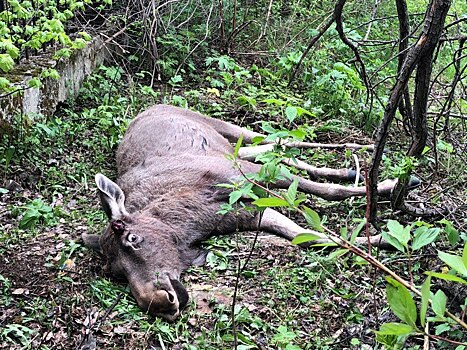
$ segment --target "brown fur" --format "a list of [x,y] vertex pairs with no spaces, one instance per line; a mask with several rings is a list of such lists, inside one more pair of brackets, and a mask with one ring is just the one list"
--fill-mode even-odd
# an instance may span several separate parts
[[[109,225],[98,241],[94,237],[84,236],[85,241],[89,244],[99,242],[97,249],[106,257],[106,269],[113,274],[127,278],[133,293],[141,307],[153,314],[172,320],[177,316],[182,305],[178,305],[177,299],[183,298],[183,292],[173,286],[185,269],[203,253],[197,246],[202,240],[214,234],[224,234],[232,232],[238,227],[245,229],[252,229],[257,221],[250,213],[244,213],[239,217],[232,215],[216,215],[220,205],[228,200],[228,192],[216,185],[220,183],[227,183],[241,175],[223,155],[234,152],[230,143],[209,124],[206,117],[196,113],[169,106],[155,106],[137,117],[130,125],[117,151],[118,185],[125,195],[125,209],[129,214],[107,213],[111,220],[121,220],[125,226],[125,232],[120,236],[114,233]],[[136,234],[143,241],[132,245],[125,241],[129,234]],[[244,161],[245,172],[257,171],[257,166]],[[160,290],[166,291],[171,295],[157,294]],[[170,303],[172,297],[176,302]]]

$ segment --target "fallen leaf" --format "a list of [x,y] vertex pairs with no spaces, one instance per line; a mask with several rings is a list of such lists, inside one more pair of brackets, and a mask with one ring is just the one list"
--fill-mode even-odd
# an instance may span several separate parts
[[27,295],[29,294],[29,290],[24,288],[18,288],[14,290],[13,290],[11,294],[14,295]]

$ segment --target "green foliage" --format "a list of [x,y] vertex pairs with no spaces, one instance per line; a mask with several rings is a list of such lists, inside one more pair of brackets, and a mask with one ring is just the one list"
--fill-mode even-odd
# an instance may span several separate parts
[[461,257],[451,254],[440,251],[438,251],[438,255],[440,259],[461,275],[467,277],[467,243],[465,246],[464,244],[463,256]]
[[0,68],[3,72],[7,72],[11,70],[12,69],[14,65],[14,61],[10,54],[6,53],[8,54],[0,54]]
[[[401,347],[407,336],[423,332],[417,325],[417,308],[414,300],[408,289],[403,285],[392,278],[387,277],[387,298],[390,308],[398,318],[405,323],[384,323],[376,333],[376,340],[381,343],[387,346],[394,346]],[[446,274],[429,271],[425,273],[428,275],[421,287],[421,291],[418,293],[421,297],[419,317],[419,322],[423,329],[428,321],[438,323],[437,329],[449,330],[452,322],[447,316],[447,296],[440,288],[434,294],[430,292],[431,286],[431,280],[433,277],[463,284],[467,284],[467,282],[461,278],[452,274]],[[466,276],[465,270],[467,266],[466,250],[467,244],[465,244],[462,257],[440,251],[438,253],[439,258],[459,274]],[[434,316],[429,316],[429,307],[430,303]],[[398,226],[392,224],[393,229]],[[397,230],[401,230],[400,226]]]
[[[0,70],[7,74],[24,58],[28,58],[32,54],[47,50],[53,45],[54,57],[57,60],[70,57],[74,50],[82,49],[91,38],[89,34],[80,31],[74,39],[67,33],[66,24],[79,11],[84,11],[87,1],[70,0],[62,1],[55,0],[49,1],[40,1],[34,4],[27,0],[7,0],[8,5],[0,13]],[[30,81],[28,86],[34,88],[40,87],[39,80],[47,77],[58,78],[56,71],[52,76],[48,73],[40,73]],[[0,91],[12,91],[18,87],[4,81],[0,85]],[[104,3],[110,4],[111,2],[98,0],[94,6]]]
[[[409,254],[414,251],[418,250],[427,245],[430,244],[436,240],[442,229],[430,227],[432,225],[422,222],[418,222],[411,225],[403,226],[398,222],[394,220],[388,220],[387,227],[388,231],[383,231],[382,235],[385,240],[401,252]],[[414,226],[419,226],[412,235],[411,231]],[[409,240],[411,240],[411,244],[409,246]]]
[[405,286],[400,283],[392,278],[386,277],[387,282],[388,282],[386,291],[387,293],[387,298],[389,305],[396,316],[398,317],[408,325],[414,330],[416,328],[417,314],[416,306],[413,298]]
[[32,228],[40,223],[46,226],[56,223],[55,215],[59,211],[47,205],[40,199],[34,199],[23,207],[23,211],[22,216],[19,223],[19,228],[24,229]]
[[279,326],[277,330],[277,334],[272,338],[272,342],[276,345],[278,349],[291,350],[300,350],[299,346],[293,344],[294,339],[298,336],[293,332],[288,330],[286,326]]
[[6,342],[11,343],[16,343],[16,338],[22,346],[26,347],[30,347],[31,337],[37,332],[32,329],[20,324],[9,324],[5,326],[0,330],[0,339]]
[[[69,183],[81,183],[84,187],[97,171],[114,162],[110,157],[105,155],[104,151],[111,153],[118,143],[127,127],[130,115],[134,115],[144,106],[152,104],[157,93],[141,85],[134,85],[135,97],[124,96],[125,86],[120,68],[112,67],[102,67],[86,81],[81,91],[80,98],[76,103],[75,111],[67,110],[62,114],[46,119],[39,115],[19,116],[12,120],[12,127],[17,132],[4,135],[0,141],[0,168],[2,173],[17,171],[25,164],[35,164],[35,169],[40,169],[39,180],[35,185],[42,193],[44,202],[53,202],[53,198],[57,193],[66,194]],[[27,215],[23,224],[27,226],[42,222],[47,215],[46,207],[42,207],[34,206],[39,212],[32,211]],[[81,152],[87,156],[75,156],[77,144]],[[23,213],[18,211],[18,216]]]
[[12,282],[7,278],[0,274],[0,303],[3,307],[7,307],[10,303],[11,302],[11,298],[9,290],[12,286]]

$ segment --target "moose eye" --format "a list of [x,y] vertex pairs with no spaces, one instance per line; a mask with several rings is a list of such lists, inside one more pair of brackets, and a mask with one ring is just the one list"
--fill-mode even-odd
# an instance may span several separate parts
[[140,237],[139,236],[132,233],[130,233],[127,237],[128,242],[132,243],[136,243],[140,241]]

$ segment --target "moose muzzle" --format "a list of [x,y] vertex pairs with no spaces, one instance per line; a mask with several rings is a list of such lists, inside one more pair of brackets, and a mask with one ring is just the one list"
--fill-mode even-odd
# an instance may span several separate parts
[[180,314],[187,304],[189,299],[188,293],[181,283],[177,280],[166,277],[161,280],[159,277],[155,282],[139,283],[130,280],[130,286],[132,293],[140,307],[149,314],[154,317],[161,317],[170,322],[173,322]]

